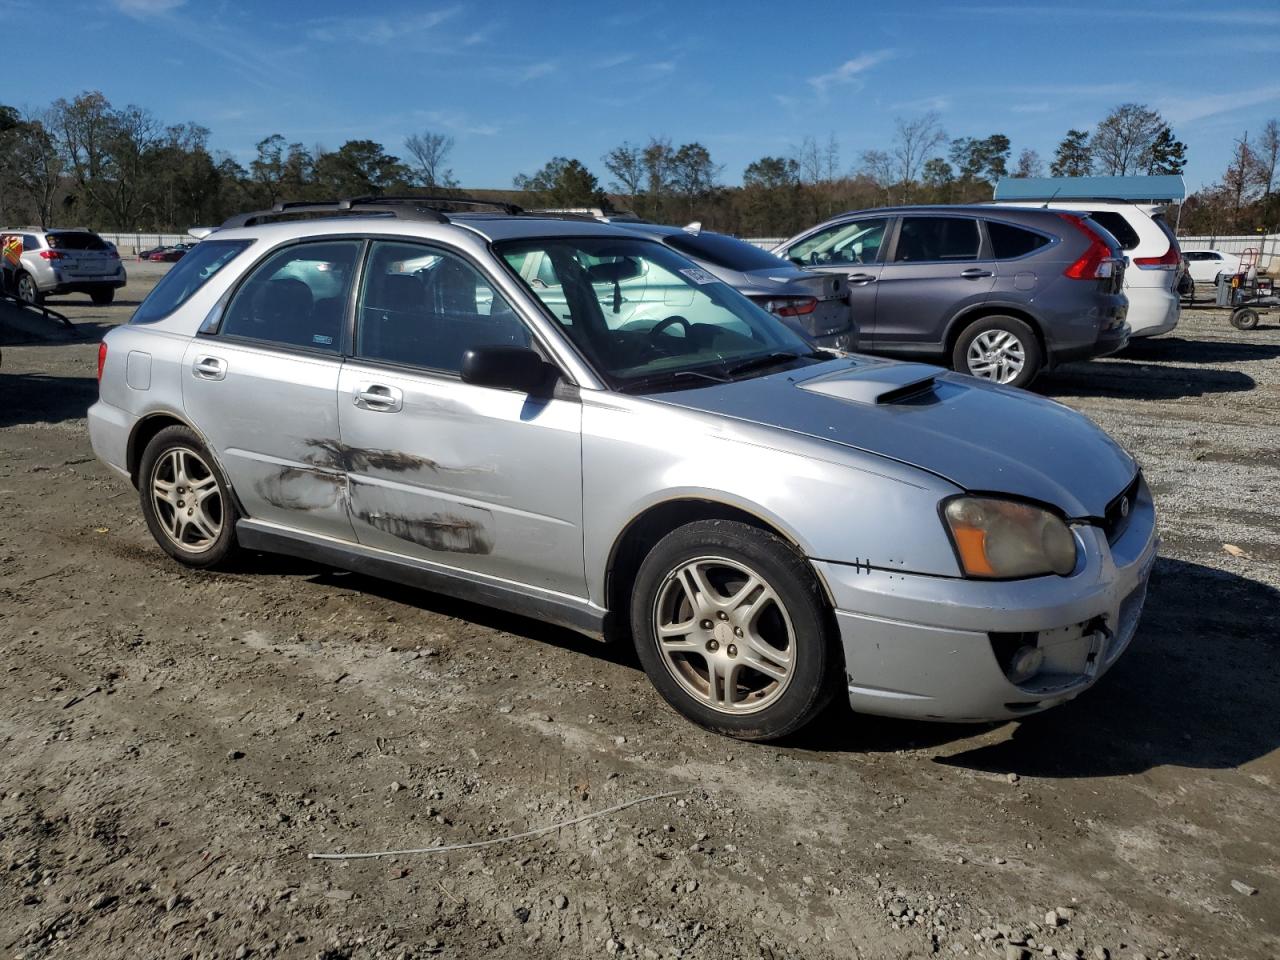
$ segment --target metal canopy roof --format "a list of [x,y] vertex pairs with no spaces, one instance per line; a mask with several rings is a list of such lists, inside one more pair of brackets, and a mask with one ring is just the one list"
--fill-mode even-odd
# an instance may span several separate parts
[[1100,200],[1161,203],[1176,202],[1181,203],[1186,197],[1185,183],[1181,175],[1163,175],[1159,176],[1104,176],[1070,177],[1008,178],[998,181],[993,197],[997,201]]

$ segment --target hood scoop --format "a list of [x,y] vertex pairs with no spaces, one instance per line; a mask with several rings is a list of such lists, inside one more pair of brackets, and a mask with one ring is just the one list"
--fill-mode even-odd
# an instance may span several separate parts
[[849,402],[871,405],[891,404],[932,390],[937,375],[942,372],[938,367],[918,363],[885,363],[866,368],[847,369],[823,376],[816,377],[797,384],[799,389]]

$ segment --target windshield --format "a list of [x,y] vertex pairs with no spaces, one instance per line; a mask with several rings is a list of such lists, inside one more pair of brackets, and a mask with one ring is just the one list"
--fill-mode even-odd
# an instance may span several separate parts
[[606,379],[620,389],[652,383],[656,385],[692,373],[710,379],[727,379],[747,362],[751,370],[762,372],[770,363],[811,356],[814,348],[769,314],[674,251],[648,240],[616,237],[573,238],[557,237],[510,241],[496,246],[497,252],[556,319],[565,335]]
[[760,270],[792,269],[792,264],[748,242],[721,234],[693,234],[681,233],[663,237],[663,241],[669,246],[686,255],[729,269],[745,273]]
[[155,322],[169,315],[186,301],[232,259],[251,244],[253,240],[207,240],[198,244],[172,267],[143,301],[129,322],[139,324]]

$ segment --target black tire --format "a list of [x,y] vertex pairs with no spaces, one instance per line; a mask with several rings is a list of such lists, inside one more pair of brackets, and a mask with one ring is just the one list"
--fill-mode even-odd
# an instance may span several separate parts
[[[1003,315],[993,315],[979,318],[962,331],[952,352],[952,367],[957,371],[1010,386],[1027,387],[1038,375],[1044,363],[1043,352],[1036,334],[1026,322],[1017,318]],[[1017,348],[1010,347],[1009,357],[1021,356],[1021,366],[1015,376],[1008,380],[998,379],[997,375],[989,375],[981,368],[975,369],[970,362],[970,351],[980,336],[994,333],[1003,333],[1013,337]]]
[[1250,330],[1256,328],[1260,321],[1260,316],[1258,312],[1251,308],[1241,308],[1234,311],[1230,318],[1231,325],[1239,330]]
[[[143,514],[149,529],[159,545],[172,557],[184,565],[201,568],[214,567],[231,558],[239,548],[235,536],[235,523],[239,516],[229,486],[217,464],[195,432],[184,426],[174,425],[163,429],[149,442],[142,456],[138,472],[138,486]],[[189,519],[198,508],[201,518],[213,518],[215,505],[212,496],[187,500],[202,493],[210,478],[217,494],[216,511],[217,524],[215,537],[206,536],[212,529],[199,526]],[[162,504],[157,500],[157,483],[171,483],[174,487],[174,501]],[[179,456],[187,465],[187,472],[179,476],[174,476],[172,456]],[[180,477],[185,475],[194,486],[184,486]],[[174,529],[181,531],[175,537]]]
[[113,301],[115,296],[115,289],[100,290],[93,291],[89,294],[93,304],[100,306],[110,305]]
[[[779,537],[746,524],[725,520],[704,520],[682,526],[659,541],[641,563],[633,586],[630,621],[638,656],[652,683],[667,702],[685,717],[714,732],[744,740],[763,741],[779,739],[802,728],[829,702],[841,673],[839,648],[833,635],[823,594],[807,561]],[[691,563],[706,564],[702,575],[713,591],[737,592],[752,574],[760,580],[762,587],[745,592],[745,602],[729,613],[734,617],[751,606],[760,610],[746,626],[753,636],[786,636],[786,647],[771,644],[771,655],[786,655],[786,681],[776,680],[751,667],[760,647],[736,629],[730,615],[699,621],[696,608],[685,607],[692,628],[682,642],[696,645],[670,654],[660,651],[657,626],[669,597],[677,597],[676,603],[689,603],[686,582],[677,575]],[[716,657],[721,669],[730,669],[723,684],[709,680],[711,657]],[[715,707],[708,701],[722,689],[731,702],[740,692],[742,696],[735,706]],[[725,562],[745,569],[737,582]],[[690,692],[698,684],[706,685],[712,694]],[[713,632],[704,632],[698,624],[713,623]],[[775,599],[762,599],[767,588]],[[683,626],[685,611],[676,616]]]
[[32,306],[41,306],[44,300],[44,295],[40,293],[33,277],[25,272],[19,272],[15,284],[15,294],[22,303]]

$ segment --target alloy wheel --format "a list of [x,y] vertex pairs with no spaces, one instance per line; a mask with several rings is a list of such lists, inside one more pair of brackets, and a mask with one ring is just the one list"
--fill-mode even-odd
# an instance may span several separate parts
[[24,273],[19,277],[17,286],[19,299],[24,303],[29,305],[33,305],[37,302],[38,296],[38,292],[34,281],[29,275]]
[[778,594],[761,575],[742,563],[722,557],[705,557],[685,562],[667,575],[659,590],[653,613],[654,636],[665,667],[685,691],[715,711],[731,714],[754,713],[776,701],[788,687],[795,670],[796,637],[791,620]]
[[1013,382],[1023,370],[1026,362],[1025,347],[1019,338],[1006,330],[992,329],[980,333],[969,346],[967,353],[967,365],[971,375],[1004,384]]
[[201,456],[186,447],[175,447],[166,451],[157,459],[150,478],[152,499],[156,515],[165,534],[175,545],[188,552],[200,553],[209,549],[217,542],[222,530],[224,516],[222,494],[213,472]]

